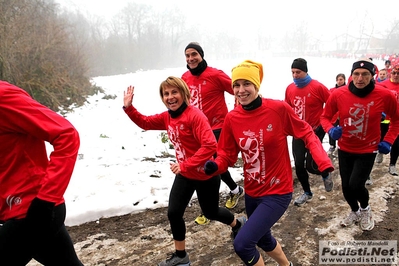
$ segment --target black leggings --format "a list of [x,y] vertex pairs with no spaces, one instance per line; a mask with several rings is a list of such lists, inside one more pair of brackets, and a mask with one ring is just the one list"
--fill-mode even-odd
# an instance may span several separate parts
[[399,135],[395,140],[391,148],[390,155],[390,165],[396,165],[399,155]]
[[234,215],[227,209],[219,206],[219,200],[220,176],[214,176],[207,180],[195,180],[189,179],[178,174],[175,178],[169,197],[168,212],[168,216],[174,240],[181,241],[185,240],[186,228],[183,216],[186,208],[194,192],[196,192],[202,212],[206,217],[212,220],[216,220],[228,225],[232,223],[234,219]]
[[14,219],[6,221],[0,228],[0,265],[5,266],[23,266],[29,263],[30,259],[34,259],[40,263],[47,266],[83,266],[77,256],[71,239],[64,225],[65,213],[66,213],[65,204],[62,204],[55,207],[54,216],[55,224],[59,225],[56,230],[48,228],[44,231],[40,231],[36,228],[32,228],[25,219]]
[[[228,186],[231,191],[232,191],[238,187],[237,183],[233,180],[229,171],[226,171],[219,176],[221,176],[221,180]],[[213,132],[217,141],[218,141],[220,136],[221,130],[222,129],[215,129],[217,130],[213,130]],[[216,153],[215,156],[213,157],[216,157]]]
[[369,195],[368,191],[365,186],[365,183],[371,172],[374,164],[376,153],[358,154],[354,154],[338,150],[339,168],[341,178],[343,195],[344,195],[345,199],[351,208],[351,210],[356,212],[359,208],[359,203],[361,208],[366,208],[369,204]]
[[[304,192],[311,193],[309,181],[309,176],[308,172],[315,174],[321,175],[321,174],[309,151],[305,146],[305,142],[301,139],[297,139],[293,138],[292,143],[292,150],[294,159],[296,176],[300,182]],[[315,133],[321,141],[321,143],[325,135],[326,134],[320,125],[315,131]]]

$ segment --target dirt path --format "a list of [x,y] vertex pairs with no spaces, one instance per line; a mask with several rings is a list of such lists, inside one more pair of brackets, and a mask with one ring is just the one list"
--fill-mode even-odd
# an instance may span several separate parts
[[[349,213],[349,208],[342,196],[340,181],[338,170],[334,171],[335,186],[333,192],[327,193],[319,176],[312,176],[311,183],[314,196],[312,201],[301,207],[297,207],[291,204],[284,216],[273,228],[273,234],[280,242],[289,259],[299,266],[319,265],[318,256],[319,240],[398,240],[399,200],[398,196],[399,178],[395,178],[387,173],[388,165],[388,157],[384,162],[375,166],[372,173],[374,184],[368,187],[370,194],[370,202],[376,222],[375,228],[369,232],[363,232],[356,226],[345,228],[339,226],[339,221]],[[166,207],[154,210],[148,210],[144,212],[109,218],[68,228],[75,245],[78,254],[85,266],[98,265],[155,265],[166,257],[166,254],[174,250],[169,224],[166,215]],[[244,265],[233,250],[229,227],[213,220],[209,225],[202,226],[194,224],[194,219],[200,212],[198,204],[194,203],[187,210],[185,216],[187,227],[187,246],[192,266],[233,266]],[[240,202],[234,210],[237,216],[245,215],[244,202]],[[294,198],[300,195],[301,191],[299,183],[295,182]],[[266,265],[277,265],[263,253]],[[221,206],[225,203],[226,195],[221,195]],[[31,261],[30,266],[39,265]]]

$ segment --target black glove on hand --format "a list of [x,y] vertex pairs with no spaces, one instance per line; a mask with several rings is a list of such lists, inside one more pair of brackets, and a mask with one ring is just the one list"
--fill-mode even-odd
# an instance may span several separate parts
[[48,228],[53,223],[54,217],[54,211],[55,203],[49,202],[38,198],[34,198],[27,212],[26,220],[32,225],[36,227],[37,228]]
[[210,175],[214,173],[218,170],[218,165],[213,161],[209,160],[205,163],[204,170],[207,175]]

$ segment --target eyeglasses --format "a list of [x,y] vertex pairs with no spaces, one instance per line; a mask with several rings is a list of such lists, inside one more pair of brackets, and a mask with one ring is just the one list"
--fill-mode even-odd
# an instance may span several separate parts
[[391,72],[391,75],[399,75],[399,72]]
[[352,75],[356,77],[362,76],[363,77],[369,77],[371,74],[368,72],[361,73],[357,72],[354,72]]

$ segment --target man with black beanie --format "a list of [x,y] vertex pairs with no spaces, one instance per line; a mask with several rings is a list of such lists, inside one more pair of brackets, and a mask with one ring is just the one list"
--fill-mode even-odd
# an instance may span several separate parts
[[[339,90],[334,91],[327,102],[320,120],[324,129],[333,139],[338,140],[338,159],[343,195],[351,210],[348,216],[341,221],[341,226],[346,227],[358,222],[362,230],[369,231],[374,228],[374,221],[369,202],[369,193],[365,185],[372,170],[377,152],[388,154],[399,132],[399,110],[396,97],[391,91],[375,83],[373,79],[375,72],[374,64],[368,59],[364,58],[353,63],[351,72],[352,80],[348,85]],[[381,142],[381,136],[380,123],[383,111],[391,118],[389,129]],[[339,111],[340,121],[338,126],[334,126],[331,122],[332,117]]]
[[[308,123],[322,142],[325,135],[324,131],[320,124],[320,116],[323,110],[324,105],[327,101],[330,95],[329,89],[321,83],[311,78],[308,73],[307,61],[302,58],[298,58],[293,61],[291,68],[292,76],[294,82],[289,85],[286,89],[285,96],[285,101],[292,107],[294,111],[300,118]],[[318,167],[314,161],[303,140],[299,139],[293,138],[292,143],[292,149],[295,165],[295,169],[296,175],[302,186],[304,193],[297,198],[293,203],[297,206],[301,206],[313,198],[313,194],[310,187],[309,178],[309,173],[321,175],[326,191],[329,192],[333,190],[333,183],[332,176],[327,172],[320,173]]]
[[[209,121],[217,141],[219,139],[220,133],[223,125],[224,119],[228,111],[225,99],[225,91],[234,96],[232,88],[231,78],[221,70],[208,66],[204,58],[204,51],[198,42],[191,42],[184,48],[188,71],[182,75],[182,79],[186,82],[190,90],[191,96],[190,103],[198,108],[205,114]],[[244,191],[242,187],[237,185],[228,171],[220,175],[222,180],[230,188],[230,197],[226,203],[226,207],[230,209],[234,208],[237,204],[239,199],[244,195]],[[201,215],[194,220],[199,224],[206,224],[210,222],[205,216]]]

